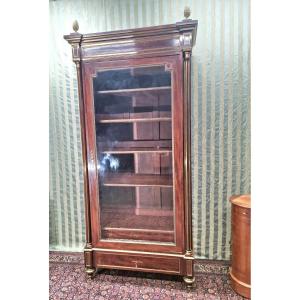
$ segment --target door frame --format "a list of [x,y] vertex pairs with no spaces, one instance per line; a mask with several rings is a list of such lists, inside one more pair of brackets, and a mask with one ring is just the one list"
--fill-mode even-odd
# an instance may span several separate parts
[[[139,251],[149,251],[175,253],[185,253],[185,227],[184,174],[184,129],[183,72],[183,61],[182,54],[177,55],[145,58],[132,58],[124,60],[120,60],[100,62],[82,62],[83,78],[83,94],[84,98],[87,157],[87,161],[89,192],[91,226],[92,242],[93,248],[112,249]],[[158,242],[146,242],[101,240],[99,192],[97,165],[96,131],[95,122],[93,82],[92,79],[96,74],[98,70],[109,69],[116,69],[146,66],[153,66],[156,65],[165,65],[166,68],[171,71],[172,99],[172,134],[173,156],[173,182],[175,193],[173,201],[175,202],[174,212],[175,243],[173,244]]]

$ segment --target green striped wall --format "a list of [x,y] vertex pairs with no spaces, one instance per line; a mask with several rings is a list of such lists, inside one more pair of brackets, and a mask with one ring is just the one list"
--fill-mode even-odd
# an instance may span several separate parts
[[231,194],[250,193],[250,29],[249,18],[250,12],[249,1],[245,0],[124,0],[72,1],[59,0],[50,2],[50,161],[50,249],[74,251],[82,250],[85,238],[82,166],[76,70],[72,62],[71,48],[61,36],[70,32],[74,18],[79,21],[80,32],[85,33],[172,23],[183,19],[184,5],[190,6],[192,12],[191,17],[199,21],[196,47],[193,51],[192,84],[192,122],[193,232],[195,253],[198,258],[219,259],[230,259],[230,207],[228,199]]

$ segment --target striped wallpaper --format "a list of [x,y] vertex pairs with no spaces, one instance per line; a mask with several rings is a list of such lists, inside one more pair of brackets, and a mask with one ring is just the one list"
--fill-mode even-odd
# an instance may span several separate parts
[[83,249],[85,237],[82,166],[76,70],[72,61],[70,45],[63,39],[63,35],[72,31],[72,21],[77,18],[80,27],[79,32],[84,33],[131,28],[172,23],[183,19],[184,5],[191,7],[191,17],[199,21],[196,46],[193,51],[192,80],[192,130],[193,226],[193,237],[196,257],[210,259],[230,259],[230,205],[228,199],[231,194],[250,193],[250,23],[250,9],[248,0],[92,0],[50,1],[50,190],[50,249],[55,250],[79,251]]

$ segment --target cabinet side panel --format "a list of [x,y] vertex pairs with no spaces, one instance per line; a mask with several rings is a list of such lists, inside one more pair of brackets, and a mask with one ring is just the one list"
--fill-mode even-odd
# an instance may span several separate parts
[[83,87],[85,103],[85,119],[86,141],[87,157],[88,179],[88,183],[90,203],[91,234],[91,238],[93,246],[96,244],[99,239],[99,226],[100,222],[99,217],[99,198],[97,170],[96,144],[95,135],[95,124],[94,103],[92,87],[92,79],[94,75],[94,71],[92,66],[83,63],[82,67],[83,79]]
[[173,120],[172,124],[173,128],[173,151],[174,159],[173,163],[174,175],[174,181],[176,193],[175,192],[176,210],[176,224],[177,238],[176,242],[181,248],[184,252],[185,244],[184,217],[185,208],[184,205],[184,178],[183,174],[184,172],[183,168],[184,164],[184,151],[183,146],[184,126],[183,122],[184,120],[183,113],[184,109],[183,96],[183,89],[182,85],[183,79],[183,65],[182,56],[178,55],[176,58],[176,63],[170,66],[173,70],[172,74],[173,76],[172,81],[174,85],[173,88],[173,107],[172,116]]
[[90,203],[89,192],[88,181],[87,158],[86,132],[85,125],[85,104],[83,92],[83,83],[82,70],[82,66],[80,61],[75,61],[77,73],[78,87],[79,103],[80,115],[81,133],[82,149],[83,167],[84,189],[85,212],[86,235],[86,247],[91,248],[91,230],[90,209]]

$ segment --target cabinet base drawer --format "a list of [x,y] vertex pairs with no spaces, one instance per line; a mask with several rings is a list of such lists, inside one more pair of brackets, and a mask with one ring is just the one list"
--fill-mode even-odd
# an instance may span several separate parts
[[119,254],[104,252],[94,252],[94,261],[97,268],[121,269],[130,270],[135,270],[145,272],[154,272],[172,274],[182,274],[182,259],[179,257],[175,257],[151,255],[141,255],[129,254],[125,253]]

